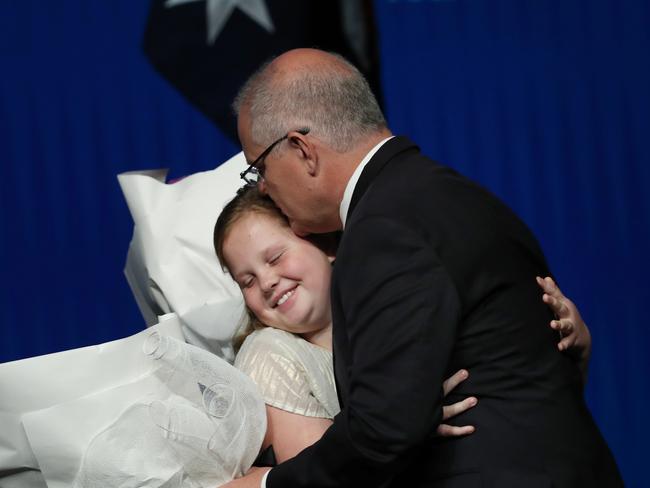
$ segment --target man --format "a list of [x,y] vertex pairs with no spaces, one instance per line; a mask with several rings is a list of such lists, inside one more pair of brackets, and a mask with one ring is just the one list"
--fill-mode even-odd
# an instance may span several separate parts
[[[303,49],[286,52],[249,79],[236,100],[239,134],[245,155],[261,176],[260,189],[271,196],[299,235],[344,229],[332,280],[333,345],[338,392],[342,410],[322,439],[291,460],[268,471],[256,470],[231,486],[306,487],[366,486],[443,487],[622,486],[615,462],[584,404],[579,370],[573,361],[556,351],[556,337],[547,326],[551,316],[539,297],[534,278],[549,274],[543,255],[531,232],[506,206],[480,187],[421,155],[417,147],[404,137],[393,137],[362,75],[341,58],[322,51]],[[441,416],[443,378],[463,366],[472,374],[446,402],[472,395],[480,398],[477,406],[457,418],[457,423],[474,425],[477,431],[470,436],[441,440],[434,435]]]

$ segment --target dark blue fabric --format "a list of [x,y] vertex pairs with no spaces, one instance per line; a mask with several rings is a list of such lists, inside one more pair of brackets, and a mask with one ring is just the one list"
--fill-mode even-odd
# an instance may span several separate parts
[[[473,0],[439,1],[376,0],[385,100],[390,127],[418,142],[425,153],[475,179],[504,199],[536,231],[561,288],[578,304],[595,337],[587,399],[595,417],[614,452],[628,486],[644,486],[645,440],[650,434],[644,414],[649,402],[650,368],[644,353],[650,342],[645,306],[650,300],[647,251],[650,247],[650,152],[648,145],[650,102],[650,4],[644,0]],[[132,223],[114,175],[130,169],[170,167],[172,177],[214,167],[238,150],[150,68],[139,48],[149,2],[126,0],[49,2],[26,0],[0,3],[0,362],[116,339],[140,330],[143,324],[122,273]]]

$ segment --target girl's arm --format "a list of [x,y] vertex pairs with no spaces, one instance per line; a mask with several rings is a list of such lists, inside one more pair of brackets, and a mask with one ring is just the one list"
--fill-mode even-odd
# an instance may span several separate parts
[[261,449],[265,449],[272,445],[277,463],[283,462],[295,456],[301,451],[321,438],[333,422],[329,419],[311,417],[289,412],[266,404],[267,420],[267,431]]

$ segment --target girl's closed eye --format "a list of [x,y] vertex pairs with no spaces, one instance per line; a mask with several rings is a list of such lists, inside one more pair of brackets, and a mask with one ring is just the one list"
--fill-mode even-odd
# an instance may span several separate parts
[[240,282],[240,288],[249,288],[253,285],[254,281],[254,278],[252,277],[248,277],[246,278]]
[[278,253],[273,255],[269,260],[269,264],[273,265],[279,262],[280,258],[283,256],[284,252],[280,252]]

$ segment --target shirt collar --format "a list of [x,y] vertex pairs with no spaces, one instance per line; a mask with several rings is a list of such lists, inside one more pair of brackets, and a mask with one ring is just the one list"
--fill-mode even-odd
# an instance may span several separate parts
[[344,228],[346,223],[348,211],[355,188],[363,170],[367,164],[384,143],[394,137],[393,135],[382,140],[369,151],[359,164],[351,176],[348,182],[344,192],[343,198],[340,204],[339,211],[342,227]]

